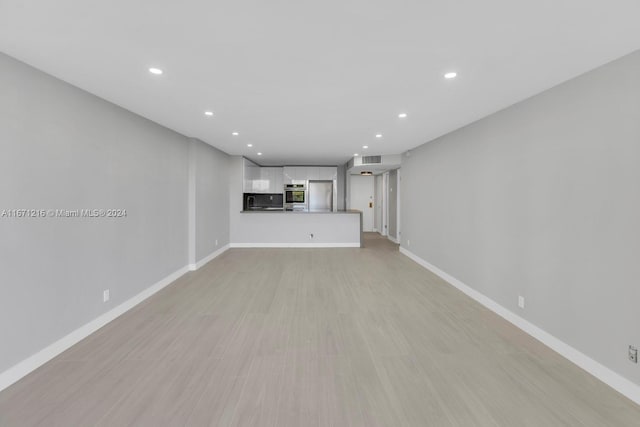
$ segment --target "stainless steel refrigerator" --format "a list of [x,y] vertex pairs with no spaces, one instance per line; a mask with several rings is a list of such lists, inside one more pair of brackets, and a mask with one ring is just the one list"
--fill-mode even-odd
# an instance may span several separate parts
[[308,209],[312,212],[328,212],[333,211],[333,181],[330,180],[326,181],[316,181],[310,180],[308,184],[308,194],[309,202]]

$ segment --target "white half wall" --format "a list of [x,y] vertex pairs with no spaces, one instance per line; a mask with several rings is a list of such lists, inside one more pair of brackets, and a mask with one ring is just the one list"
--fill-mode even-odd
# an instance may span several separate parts
[[360,247],[360,213],[345,212],[341,213],[337,212],[329,213],[259,212],[255,213],[238,213],[238,227],[233,237],[231,247]]

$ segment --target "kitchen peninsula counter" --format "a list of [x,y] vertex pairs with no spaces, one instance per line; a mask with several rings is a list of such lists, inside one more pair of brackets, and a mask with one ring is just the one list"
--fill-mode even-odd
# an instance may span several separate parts
[[241,211],[239,216],[233,225],[234,229],[233,233],[235,237],[231,247],[361,247],[363,242],[362,235],[362,213],[356,210],[336,211],[289,211],[269,209],[254,209]]

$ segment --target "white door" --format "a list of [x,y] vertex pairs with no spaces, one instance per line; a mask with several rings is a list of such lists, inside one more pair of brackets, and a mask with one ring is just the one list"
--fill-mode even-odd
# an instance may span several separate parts
[[374,225],[374,176],[370,176],[352,175],[350,181],[350,208],[362,211],[363,215],[363,231],[368,232],[373,231]]

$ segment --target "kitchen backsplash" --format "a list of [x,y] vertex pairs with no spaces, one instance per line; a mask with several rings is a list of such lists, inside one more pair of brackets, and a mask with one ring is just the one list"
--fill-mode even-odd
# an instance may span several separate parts
[[283,207],[283,194],[281,193],[266,194],[262,193],[243,193],[243,209],[246,210],[249,208],[256,207],[268,208],[271,207]]

